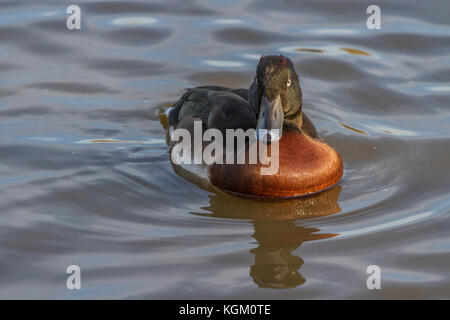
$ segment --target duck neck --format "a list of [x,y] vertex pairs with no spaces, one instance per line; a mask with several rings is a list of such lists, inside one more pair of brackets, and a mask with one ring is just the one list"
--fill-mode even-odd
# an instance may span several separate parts
[[302,113],[301,108],[298,113],[295,115],[289,118],[285,118],[284,120],[283,127],[283,131],[297,131],[301,132],[302,122]]

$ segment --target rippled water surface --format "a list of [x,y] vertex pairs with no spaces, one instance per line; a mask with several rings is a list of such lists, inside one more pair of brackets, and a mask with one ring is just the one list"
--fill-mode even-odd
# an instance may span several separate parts
[[[82,9],[82,31],[69,31],[66,27],[66,8],[71,1],[0,1],[0,298],[231,298],[235,299],[364,298],[450,298],[450,13],[447,1],[381,1],[382,30],[366,29],[368,1],[158,1],[76,1]],[[242,87],[249,86],[260,54],[285,54],[294,61],[304,94],[304,112],[313,120],[321,136],[339,151],[344,161],[345,174],[338,186],[314,197],[276,202],[245,199],[217,192],[206,184],[187,181],[184,172],[170,164],[163,109],[176,101],[186,87],[208,84]],[[82,269],[82,291],[66,290],[66,267],[75,263]],[[374,264],[380,266],[382,274],[381,290],[366,289],[366,267]]]

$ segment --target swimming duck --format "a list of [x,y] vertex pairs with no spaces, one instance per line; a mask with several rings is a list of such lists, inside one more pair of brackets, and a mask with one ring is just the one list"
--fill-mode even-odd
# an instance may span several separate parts
[[[278,142],[279,150],[279,168],[277,173],[272,175],[261,175],[260,170],[264,165],[259,162],[255,164],[224,164],[214,163],[208,167],[208,178],[211,184],[224,191],[236,194],[259,197],[282,198],[296,197],[315,193],[335,185],[343,175],[343,166],[341,156],[319,136],[312,122],[302,111],[302,94],[297,73],[290,59],[282,55],[261,56],[258,64],[255,77],[249,89],[235,89],[217,86],[204,86],[188,89],[172,107],[168,115],[170,128],[185,128],[192,130],[194,120],[201,120],[203,130],[214,128],[223,132],[227,129],[256,129],[257,136],[261,129],[270,130],[277,129],[280,135],[270,138]],[[245,152],[249,153],[251,148],[257,147],[250,144]],[[270,152],[271,144],[269,138],[267,151]]]

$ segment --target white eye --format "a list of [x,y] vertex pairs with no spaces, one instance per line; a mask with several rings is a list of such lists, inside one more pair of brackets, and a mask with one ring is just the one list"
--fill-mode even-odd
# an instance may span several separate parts
[[288,88],[291,84],[291,82],[290,78],[287,82],[287,83]]

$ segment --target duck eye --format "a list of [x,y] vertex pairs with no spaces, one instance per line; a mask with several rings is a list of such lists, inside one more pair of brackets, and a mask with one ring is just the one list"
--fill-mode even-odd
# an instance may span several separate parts
[[287,83],[288,88],[291,84],[291,82],[290,78],[287,82]]

